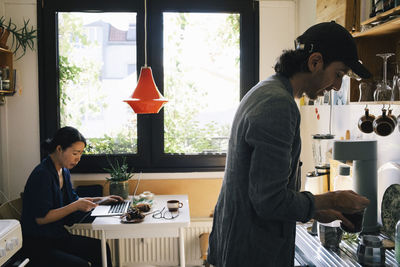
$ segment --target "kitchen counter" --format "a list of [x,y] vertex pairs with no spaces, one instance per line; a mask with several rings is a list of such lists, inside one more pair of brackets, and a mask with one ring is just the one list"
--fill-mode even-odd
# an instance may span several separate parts
[[[337,252],[327,249],[321,245],[318,236],[312,236],[307,231],[307,227],[311,226],[311,224],[297,224],[296,229],[296,243],[295,254],[296,266],[314,266],[319,267],[325,266],[329,267],[334,266],[362,266],[357,261],[357,250],[358,244],[356,241],[346,240],[342,240],[340,244],[340,250]],[[386,249],[385,253],[386,261],[385,266],[399,266],[395,259],[395,253],[394,249]]]

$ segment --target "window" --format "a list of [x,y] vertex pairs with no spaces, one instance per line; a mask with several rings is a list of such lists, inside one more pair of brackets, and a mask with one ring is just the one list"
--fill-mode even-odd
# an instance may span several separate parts
[[[112,12],[104,13],[58,12],[57,16],[58,22],[58,37],[59,71],[60,75],[59,84],[60,127],[69,125],[78,128],[87,139],[88,145],[85,151],[87,155],[102,154],[135,154],[137,150],[137,116],[131,112],[129,106],[120,104],[122,100],[130,94],[131,86],[137,79],[136,71],[129,73],[126,65],[136,65],[136,42],[127,38],[131,25],[136,25],[136,13]],[[71,46],[70,40],[74,40]]]
[[164,109],[164,153],[177,154],[217,154],[226,153],[231,123],[239,102],[240,90],[240,51],[239,34],[240,14],[236,13],[175,13],[163,13],[164,46],[163,50],[164,74],[164,94],[171,101]]
[[45,1],[39,13],[40,115],[41,139],[50,138],[57,128],[68,125],[78,128],[88,140],[88,145],[80,163],[74,170],[78,172],[102,172],[107,165],[107,158],[126,156],[130,165],[141,171],[198,171],[223,170],[232,120],[241,97],[256,83],[258,70],[258,2],[234,0],[178,1],[148,0],[147,5],[148,32],[147,47],[148,65],[152,67],[154,78],[159,90],[169,101],[159,114],[134,114],[128,105],[122,101],[130,96],[135,88],[139,71],[144,62],[144,10],[143,1],[116,0],[112,2],[80,0],[67,1]]

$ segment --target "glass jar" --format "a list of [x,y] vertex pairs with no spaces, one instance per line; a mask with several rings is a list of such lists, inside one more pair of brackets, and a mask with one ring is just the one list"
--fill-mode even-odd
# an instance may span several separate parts
[[313,140],[312,141],[312,149],[314,161],[314,165],[317,167],[329,167],[330,165],[330,160],[332,157],[332,147],[333,143],[334,135],[328,134],[314,134],[316,135],[312,135]]
[[400,220],[399,220],[396,225],[395,238],[395,257],[397,262],[400,263]]
[[9,91],[10,89],[10,80],[2,80],[2,90],[4,90]]
[[353,190],[353,186],[352,179],[350,175],[350,166],[342,164],[343,165],[339,165],[339,175],[335,176],[333,182],[333,189],[334,191],[339,190]]

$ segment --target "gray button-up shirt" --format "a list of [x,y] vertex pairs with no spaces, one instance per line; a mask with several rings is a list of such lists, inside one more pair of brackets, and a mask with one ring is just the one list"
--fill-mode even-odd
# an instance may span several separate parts
[[231,132],[224,179],[214,214],[213,228],[210,236],[208,261],[212,264],[221,267],[247,266],[251,267],[262,266],[293,266],[294,262],[295,228],[296,221],[306,222],[313,216],[314,208],[314,196],[308,192],[299,192],[300,186],[300,176],[299,157],[301,149],[300,130],[300,114],[293,97],[293,90],[288,79],[280,75],[275,75],[259,83],[247,93],[241,102],[234,119]]

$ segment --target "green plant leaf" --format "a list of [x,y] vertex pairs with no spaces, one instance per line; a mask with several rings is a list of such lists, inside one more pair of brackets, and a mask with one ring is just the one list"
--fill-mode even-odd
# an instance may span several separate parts
[[26,20],[24,19],[22,27],[18,29],[15,23],[12,22],[11,17],[7,23],[4,16],[0,16],[0,27],[1,27],[9,31],[12,39],[10,48],[13,52],[15,56],[18,50],[22,50],[21,55],[15,60],[17,60],[24,56],[28,47],[32,52],[34,49],[34,41],[37,36],[37,30],[33,28],[33,26],[29,27],[30,19]]
[[119,162],[116,158],[113,164],[107,156],[107,160],[108,162],[110,167],[108,168],[104,168],[104,170],[108,172],[110,175],[110,177],[105,178],[109,181],[126,181],[132,178],[133,174],[133,168],[129,169],[128,165],[126,161],[126,157],[122,157],[122,163]]

